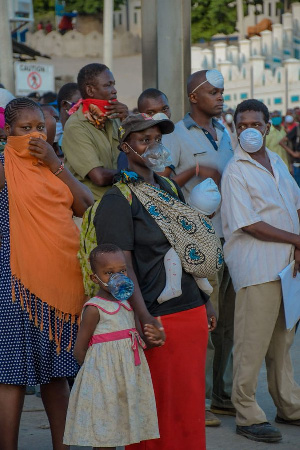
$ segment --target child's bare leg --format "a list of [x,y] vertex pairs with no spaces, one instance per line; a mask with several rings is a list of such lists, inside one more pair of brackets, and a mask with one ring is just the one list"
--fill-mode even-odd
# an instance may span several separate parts
[[24,401],[25,391],[25,386],[10,385],[4,384],[0,384],[0,450],[17,450],[18,446],[18,438],[21,415]]
[[209,282],[207,278],[203,278],[197,277],[195,276],[194,278],[199,288],[200,289],[204,292],[209,295],[211,295],[213,291],[213,288]]
[[52,438],[53,450],[66,450],[70,447],[63,444],[63,439],[69,396],[69,386],[66,378],[53,378],[50,383],[41,385],[41,397],[49,420]]
[[166,275],[166,285],[164,289],[160,295],[157,300],[160,304],[166,301],[179,296],[182,294],[181,285],[182,271],[182,267],[181,262],[179,257],[172,247],[166,254],[164,258],[164,262]]

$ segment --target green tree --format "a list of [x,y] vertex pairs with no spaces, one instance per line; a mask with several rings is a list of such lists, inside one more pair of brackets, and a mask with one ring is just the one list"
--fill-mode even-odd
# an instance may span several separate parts
[[[103,12],[103,8],[104,0],[66,0],[66,6],[65,10],[67,11],[71,11],[75,10],[80,14],[85,15],[89,14],[89,15]],[[114,3],[114,9],[118,9],[120,5],[124,4],[126,0],[115,0]]]
[[53,10],[54,12],[55,6],[55,0],[33,0],[33,8],[35,13],[43,13],[48,12],[51,10]]
[[197,1],[191,0],[192,10],[191,8],[192,36],[192,41],[196,42],[200,39],[210,40],[212,36],[219,33],[223,33],[226,35],[230,34],[234,32],[237,18],[235,1],[229,0],[205,0]]

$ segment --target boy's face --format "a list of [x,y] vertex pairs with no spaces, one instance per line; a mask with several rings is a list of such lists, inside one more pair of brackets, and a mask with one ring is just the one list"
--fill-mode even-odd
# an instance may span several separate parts
[[[150,144],[157,142],[160,143],[162,138],[162,134],[159,126],[155,126],[139,132],[135,132],[130,134],[127,140],[129,146],[133,148],[139,155],[142,155]],[[123,151],[128,155],[129,159],[133,161],[142,162],[141,158],[140,158],[127,146],[125,141],[122,145]]]
[[152,116],[158,113],[162,113],[166,114],[169,119],[171,118],[171,113],[167,98],[163,95],[155,99],[149,98],[145,98],[140,106],[140,113],[145,113],[151,116]]
[[236,129],[238,137],[241,133],[241,132],[248,128],[254,128],[260,131],[262,135],[269,134],[270,124],[265,122],[263,113],[260,111],[246,111],[238,114],[236,120]]
[[39,108],[28,108],[21,110],[18,114],[16,118],[11,125],[5,123],[5,131],[8,136],[21,136],[36,132],[42,133],[46,134],[45,120],[43,114]]
[[[104,253],[97,255],[97,258],[95,262],[95,273],[91,277],[92,281],[99,285],[99,281],[95,275],[96,274],[100,279],[103,283],[107,283],[112,275],[116,273],[122,273],[127,275],[126,263],[124,255],[122,251],[114,253]],[[109,292],[108,288],[100,283],[100,287],[107,292]]]

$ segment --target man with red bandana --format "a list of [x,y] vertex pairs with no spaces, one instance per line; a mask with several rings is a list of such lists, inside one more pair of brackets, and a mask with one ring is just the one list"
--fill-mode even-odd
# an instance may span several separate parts
[[127,106],[119,102],[118,103],[114,77],[108,67],[102,64],[95,63],[84,66],[79,72],[77,82],[82,98],[69,112],[73,112],[65,126],[62,146],[67,166],[75,177],[90,188],[96,200],[100,199],[112,184],[114,176],[117,172],[117,159],[119,154],[118,145],[118,130],[120,123],[128,114]]

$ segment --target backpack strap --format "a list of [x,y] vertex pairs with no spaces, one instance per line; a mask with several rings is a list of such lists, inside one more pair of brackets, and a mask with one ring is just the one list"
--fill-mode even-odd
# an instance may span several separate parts
[[118,182],[114,184],[121,192],[123,195],[128,201],[131,207],[132,203],[132,193],[130,189],[126,183],[121,183],[123,182],[119,181]]
[[172,190],[176,195],[178,198],[178,191],[176,186],[173,181],[169,178],[165,177],[161,177],[170,184]]

